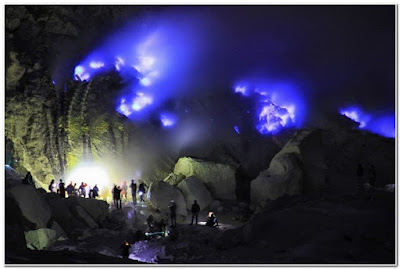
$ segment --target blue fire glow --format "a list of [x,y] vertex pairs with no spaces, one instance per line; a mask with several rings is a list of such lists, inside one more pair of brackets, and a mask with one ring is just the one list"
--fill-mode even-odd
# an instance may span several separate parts
[[240,134],[240,130],[238,126],[237,127],[235,124],[234,129],[237,134]]
[[256,128],[262,134],[277,134],[282,128],[295,127],[300,127],[304,118],[305,110],[304,101],[298,93],[294,84],[288,83],[264,81],[251,82],[247,81],[237,83],[234,87],[234,92],[242,95],[246,97],[252,97],[256,100],[258,115],[257,113]]
[[359,128],[361,129],[366,127],[371,117],[371,116],[363,111],[358,107],[350,107],[348,108],[340,109],[340,114],[345,116],[349,118],[358,123],[359,123]]
[[176,124],[177,120],[176,116],[173,115],[169,113],[162,113],[160,116],[160,120],[163,126],[168,128],[174,126]]
[[186,76],[199,56],[198,52],[206,41],[203,37],[205,30],[197,20],[183,14],[169,14],[153,16],[148,14],[141,20],[137,20],[116,31],[98,47],[94,50],[81,62],[75,68],[73,77],[77,80],[88,81],[98,74],[105,72],[115,71],[119,73],[127,87],[121,91],[125,93],[117,100],[117,111],[134,120],[146,119],[152,111],[169,99],[180,93],[190,81]]
[[381,135],[385,137],[389,137],[394,138],[396,133],[395,128],[395,120],[394,113],[368,113],[364,111],[358,106],[353,106],[345,108],[340,108],[339,111],[340,114],[349,118],[358,123],[360,129],[365,129],[377,134]]

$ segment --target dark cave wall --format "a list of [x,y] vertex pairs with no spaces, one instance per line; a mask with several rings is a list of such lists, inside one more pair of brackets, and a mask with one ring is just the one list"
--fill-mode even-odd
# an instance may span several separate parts
[[[6,6],[6,58],[5,131],[6,139],[12,143],[14,158],[19,158],[17,169],[21,172],[30,171],[35,179],[46,184],[53,178],[63,177],[67,169],[83,158],[98,158],[105,154],[116,156],[122,152],[127,143],[130,124],[124,125],[125,120],[114,111],[112,94],[119,89],[119,80],[111,75],[90,84],[72,82],[71,79],[74,66],[101,34],[124,20],[128,14],[135,12],[135,8],[91,6]],[[109,89],[116,90],[109,93]]]

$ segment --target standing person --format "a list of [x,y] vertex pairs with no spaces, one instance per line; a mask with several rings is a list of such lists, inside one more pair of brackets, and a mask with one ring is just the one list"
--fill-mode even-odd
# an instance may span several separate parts
[[131,187],[132,201],[135,206],[136,204],[136,195],[137,185],[133,179],[131,180],[130,189]]
[[141,182],[139,186],[138,193],[139,191],[140,201],[143,202],[144,202],[144,196],[146,189],[145,191],[145,186],[143,182]]
[[368,199],[372,200],[373,193],[375,192],[376,177],[376,173],[374,165],[370,165],[368,173],[369,175],[370,192],[370,198]]
[[77,183],[74,183],[73,189],[74,187],[73,194],[73,195],[77,195],[78,193]]
[[86,183],[82,182],[79,188],[79,190],[80,196],[85,198],[86,196],[86,188],[87,184]]
[[194,204],[192,204],[191,210],[192,214],[192,218],[190,226],[191,225],[193,225],[194,217],[196,220],[196,226],[198,223],[198,216],[200,211],[200,207],[198,203],[197,204],[197,200],[194,200]]
[[70,184],[66,187],[66,191],[68,195],[68,197],[72,196],[74,192],[74,188],[72,184],[72,182],[70,182]]
[[112,190],[112,195],[115,207],[116,205],[117,207],[117,194],[116,194],[118,190],[117,191],[117,187],[115,183],[114,186]]
[[122,208],[121,197],[121,188],[119,186],[115,186],[114,191],[115,196],[115,200],[114,201],[116,202],[117,210],[118,208],[120,209]]
[[169,206],[170,212],[171,221],[171,225],[172,227],[176,227],[176,205],[174,201],[175,200],[171,200],[171,202]]
[[97,186],[97,185],[96,183],[93,189],[93,198],[96,199],[96,197],[100,196],[99,195],[99,190]]
[[89,186],[89,198],[92,199],[93,197],[93,190],[91,186]]
[[51,181],[49,185],[49,190],[51,193],[55,193],[55,183],[54,179],[52,180]]
[[127,191],[128,187],[126,183],[126,181],[123,181],[121,185],[121,190],[122,188],[121,195],[121,196],[125,196],[125,199],[127,199]]
[[363,166],[359,162],[357,169],[357,192],[360,193],[362,192],[364,180],[363,179],[364,175],[364,171]]
[[65,198],[65,186],[62,180],[63,179],[60,179],[59,188],[59,192],[61,197],[64,198]]

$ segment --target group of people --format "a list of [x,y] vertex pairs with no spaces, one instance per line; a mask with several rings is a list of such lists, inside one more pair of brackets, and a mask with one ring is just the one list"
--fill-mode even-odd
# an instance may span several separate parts
[[[73,184],[72,180],[69,185],[65,188],[65,184],[62,179],[59,180],[58,189],[56,184],[54,178],[50,183],[48,188],[51,193],[58,193],[63,198],[65,198],[67,193],[68,197],[75,196],[86,198],[86,192],[87,184],[83,182],[81,184],[78,189],[76,184],[77,183]],[[94,199],[99,196],[99,190],[97,186],[97,183],[93,188],[89,187],[89,195],[88,193],[89,198],[93,198]]]
[[[114,184],[114,186],[112,190],[112,193],[114,204],[117,208],[121,209],[122,207],[122,202],[121,198],[125,195],[125,199],[127,199],[127,188],[128,188],[125,182],[121,182],[123,183],[119,185]],[[140,181],[139,187],[137,187],[137,185],[133,179],[132,178],[130,186],[129,184],[129,186],[131,190],[132,201],[135,206],[137,204],[137,200],[136,193],[138,193],[139,197],[141,203],[144,203],[144,196],[146,192],[146,188],[144,183]]]
[[[191,207],[191,211],[192,215],[190,226],[191,224],[192,226],[195,219],[195,224],[198,225],[198,216],[200,211],[200,207],[196,199],[194,202]],[[170,211],[171,225],[172,227],[176,227],[176,207],[177,207],[174,200],[173,199],[170,203],[169,207]],[[206,224],[206,226],[211,226],[209,227],[217,226],[219,225],[216,217],[213,212],[209,212],[208,217]]]

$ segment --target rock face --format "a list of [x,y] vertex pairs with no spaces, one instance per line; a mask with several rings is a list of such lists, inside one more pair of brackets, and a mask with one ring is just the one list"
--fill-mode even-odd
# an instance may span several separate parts
[[33,185],[24,185],[22,184],[11,188],[9,191],[13,196],[22,212],[23,216],[28,220],[36,224],[36,228],[45,228],[50,218],[50,209],[48,205],[44,199],[36,189]]
[[206,186],[211,193],[213,197],[217,199],[234,200],[236,199],[236,186],[235,171],[232,167],[227,165],[204,161],[188,157],[184,157],[179,159],[175,166],[174,170],[174,174],[182,174],[187,177],[194,176],[201,180]]
[[270,166],[267,170],[262,172],[251,184],[251,201],[254,203],[263,205],[266,200],[273,200],[284,195],[291,195],[300,194],[303,189],[303,174],[300,161],[295,153],[286,153],[275,156],[271,162]]
[[177,215],[187,216],[186,203],[183,195],[178,189],[171,185],[163,181],[157,181],[159,182],[154,182],[150,185],[148,193],[148,198],[152,206],[160,210],[165,212],[169,212],[168,206],[170,205],[170,201],[173,200],[175,201],[177,207],[176,211]]
[[67,198],[75,202],[85,210],[95,221],[100,222],[104,220],[108,212],[109,205],[104,201],[93,199],[88,199],[76,196],[74,197]]
[[185,176],[181,174],[177,175],[173,173],[171,173],[163,180],[166,182],[174,186],[176,186],[182,182],[183,179],[184,181]]
[[41,228],[41,229],[29,231],[25,234],[26,244],[28,248],[35,250],[41,250],[50,246],[56,241],[56,231],[46,228]]
[[198,200],[197,201],[200,206],[202,210],[203,209],[207,207],[213,202],[213,198],[212,198],[210,193],[201,181],[197,178],[193,176],[185,179],[178,185],[178,189],[180,189],[184,196],[186,201],[186,206],[188,210],[191,210],[191,207],[194,202],[194,200]]

